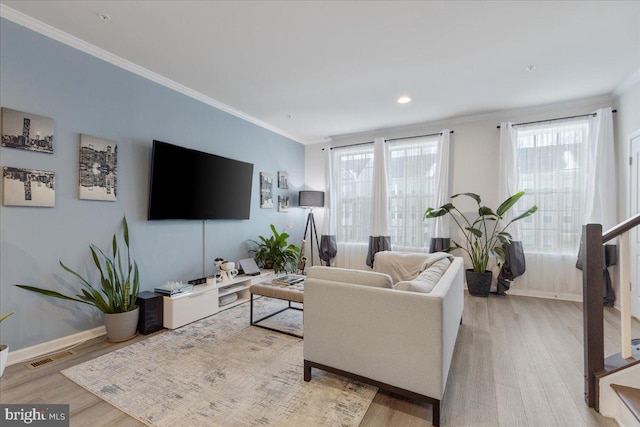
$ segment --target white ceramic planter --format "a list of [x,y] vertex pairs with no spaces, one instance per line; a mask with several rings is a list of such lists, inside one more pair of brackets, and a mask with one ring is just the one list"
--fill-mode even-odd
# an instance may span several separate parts
[[136,336],[137,334],[137,329],[139,312],[139,308],[137,305],[134,310],[122,313],[103,313],[103,318],[107,334],[107,340],[110,342],[120,342],[128,340]]
[[0,377],[1,377],[5,369],[7,362],[9,350],[9,347],[6,345],[0,345]]

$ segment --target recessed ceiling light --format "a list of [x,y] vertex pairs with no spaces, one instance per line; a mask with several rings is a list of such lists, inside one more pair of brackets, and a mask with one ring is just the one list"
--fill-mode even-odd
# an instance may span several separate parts
[[401,96],[401,97],[397,99],[397,102],[401,104],[405,104],[411,102],[411,98],[407,96]]
[[111,17],[108,15],[104,13],[99,13],[97,14],[99,18],[99,19],[103,21],[103,22],[107,22],[111,20]]
[[530,65],[526,67],[526,69],[528,72],[532,72],[536,70],[536,65]]

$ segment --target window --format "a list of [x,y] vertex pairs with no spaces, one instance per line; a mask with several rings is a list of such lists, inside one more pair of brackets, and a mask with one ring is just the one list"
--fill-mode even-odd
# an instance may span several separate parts
[[[422,248],[428,246],[432,225],[422,220],[425,209],[434,204],[436,187],[437,137],[421,137],[386,143],[389,208],[389,220],[392,246]],[[336,236],[338,241],[344,243],[368,243],[371,225],[371,213],[373,193],[373,177],[374,155],[373,144],[364,146],[344,147],[332,150],[334,199],[336,224]]]
[[424,210],[434,204],[436,185],[435,180],[437,156],[437,137],[420,137],[406,140],[388,142],[386,146],[388,157],[388,173],[391,243],[395,246],[419,248],[428,247],[432,226],[423,219]]
[[336,234],[338,241],[349,243],[368,243],[371,220],[371,211],[373,187],[373,158],[374,154],[373,145],[346,147],[332,150],[333,170],[333,184],[335,192],[335,202]]
[[526,194],[517,205],[527,208],[536,203],[539,209],[537,213],[523,221],[519,222],[524,248],[532,252],[569,253],[576,253],[580,240],[581,226],[584,220],[586,192],[585,183],[586,145],[589,125],[587,119],[576,119],[559,122],[555,121],[532,125],[523,125],[516,127],[517,137],[517,157],[519,186]]

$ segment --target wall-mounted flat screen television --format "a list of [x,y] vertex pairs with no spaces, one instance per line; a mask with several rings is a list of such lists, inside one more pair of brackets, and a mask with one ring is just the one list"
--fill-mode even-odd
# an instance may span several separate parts
[[253,168],[253,164],[227,158],[154,140],[152,152],[148,220],[183,219],[249,219],[250,213]]

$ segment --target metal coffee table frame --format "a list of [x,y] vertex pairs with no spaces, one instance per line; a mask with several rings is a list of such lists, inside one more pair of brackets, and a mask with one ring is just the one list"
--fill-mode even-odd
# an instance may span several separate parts
[[[255,326],[265,329],[285,334],[299,338],[303,338],[303,335],[298,334],[258,324],[265,320],[283,312],[290,309],[301,311],[303,311],[303,308],[297,307],[292,306],[292,302],[297,302],[288,299],[269,296],[251,292],[250,299],[250,325]],[[253,309],[254,295],[257,295],[268,298],[272,298],[282,300],[288,302],[288,306],[254,321],[254,311]]]

